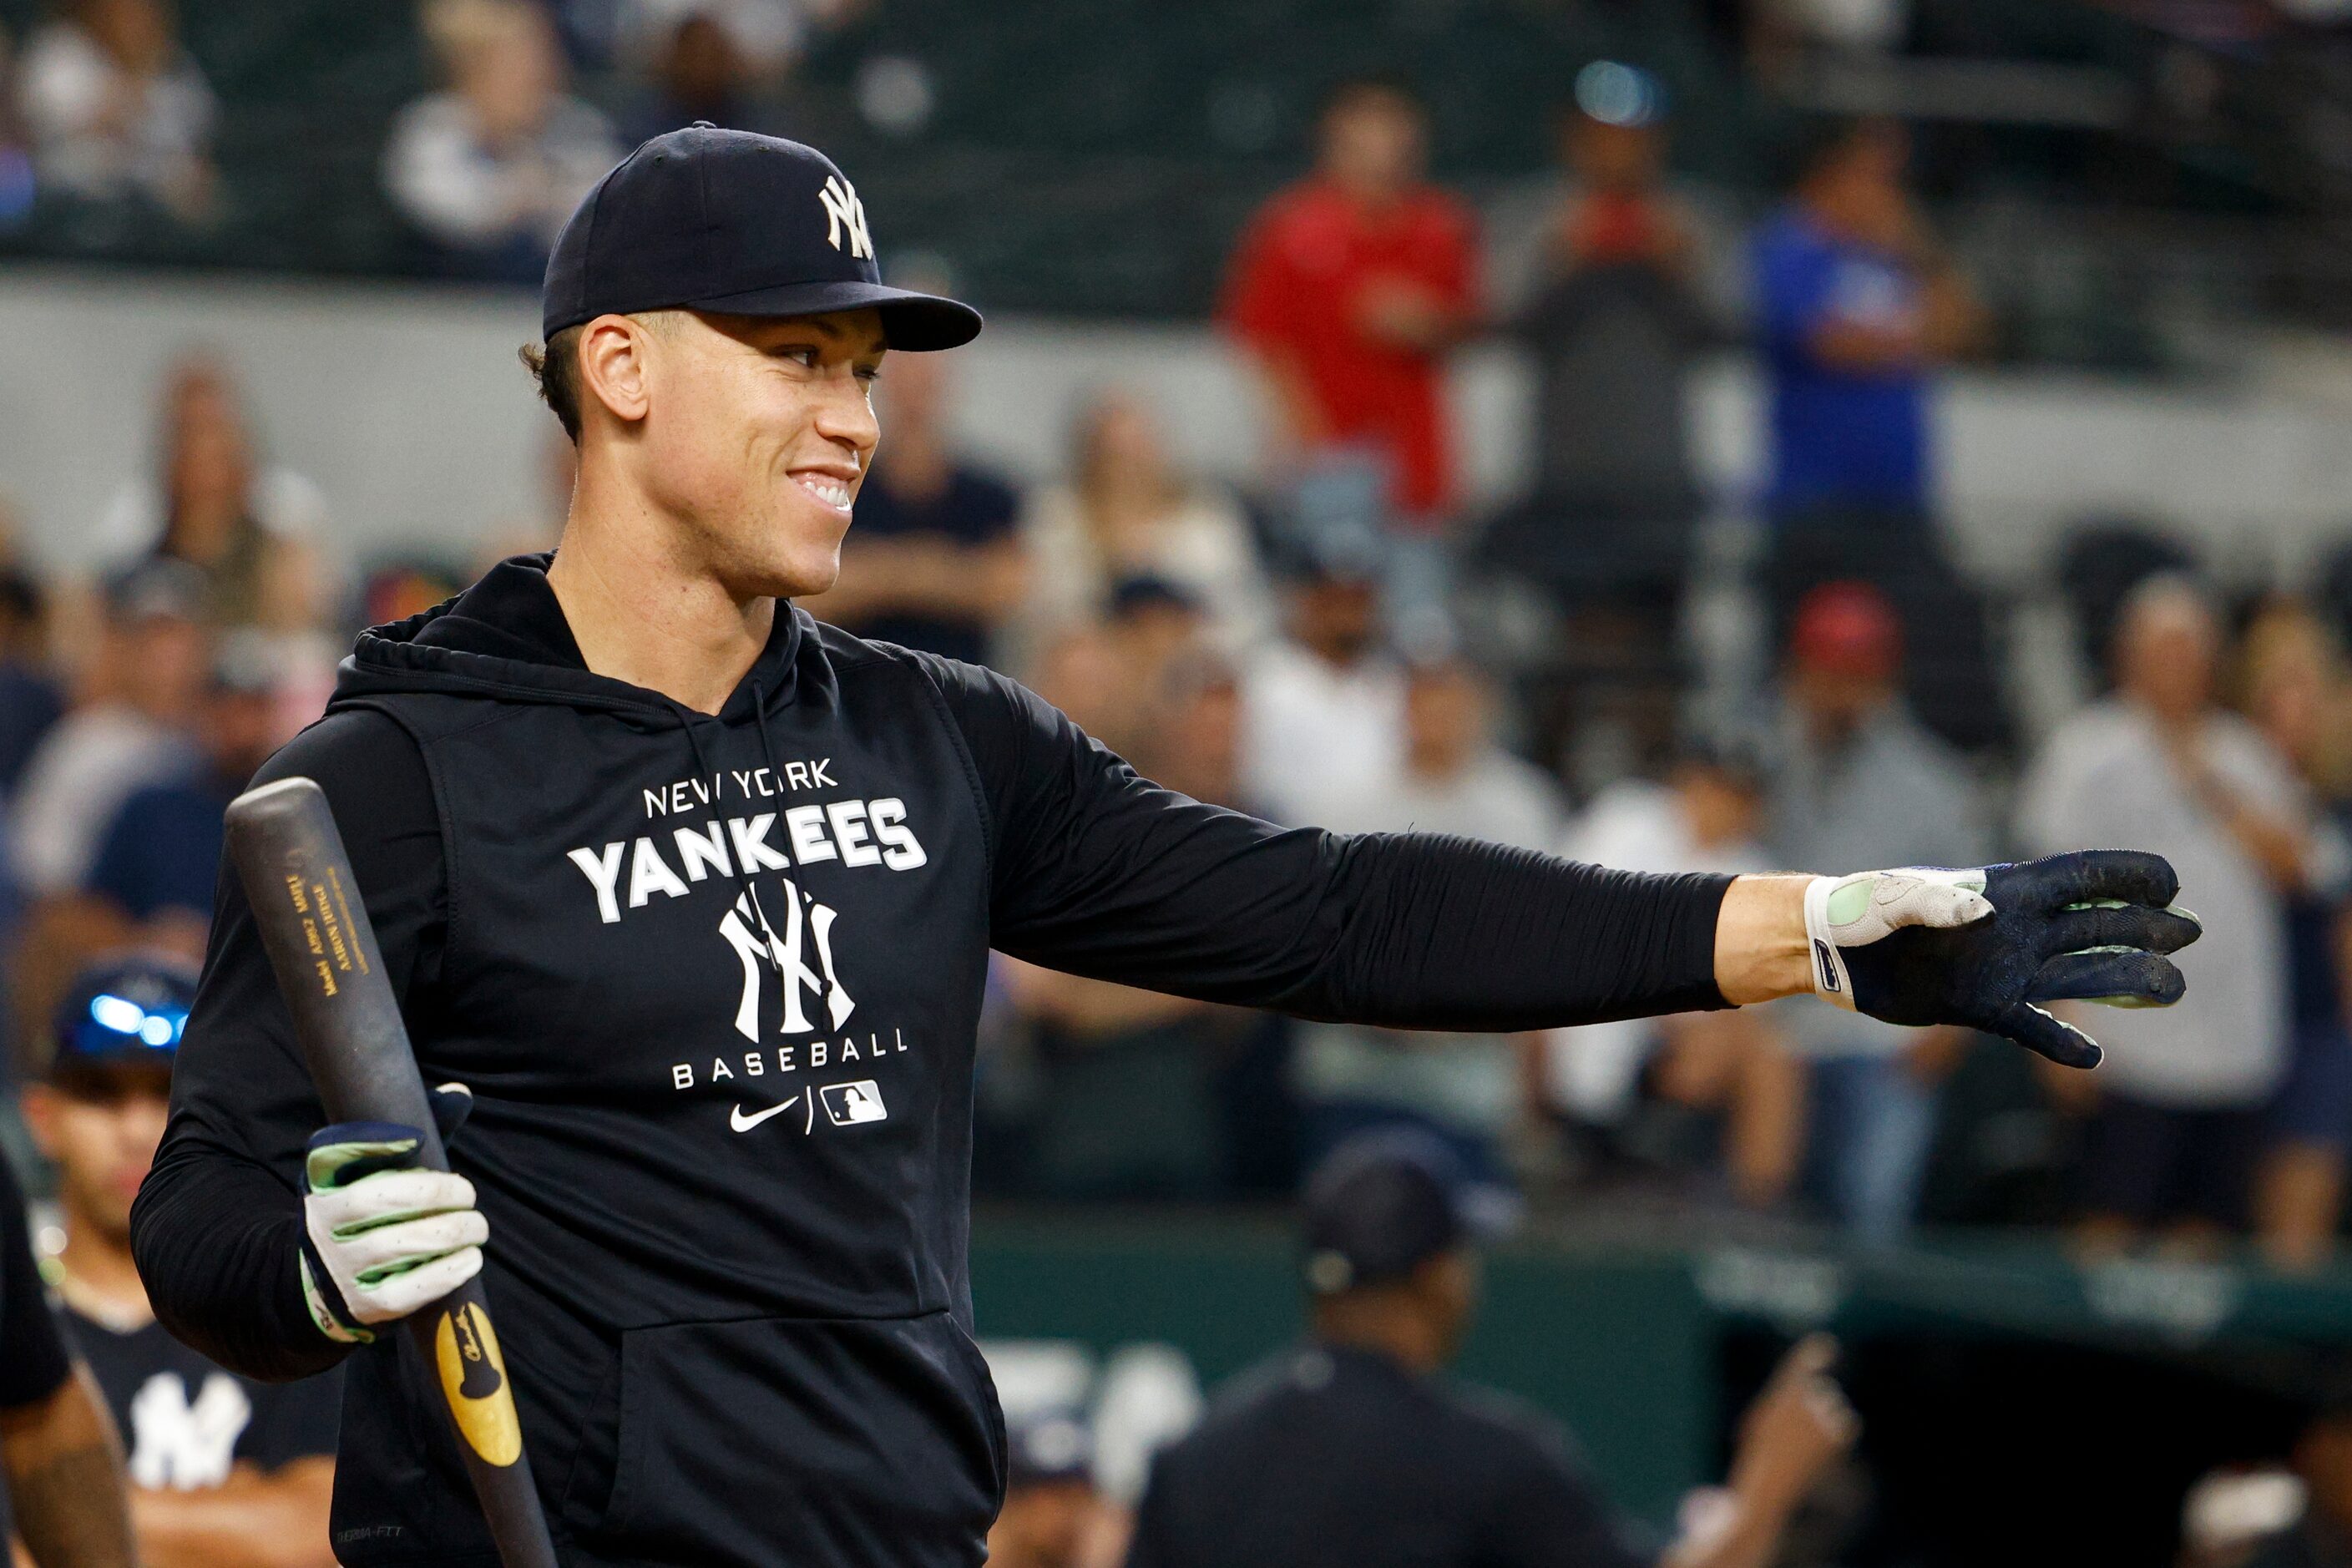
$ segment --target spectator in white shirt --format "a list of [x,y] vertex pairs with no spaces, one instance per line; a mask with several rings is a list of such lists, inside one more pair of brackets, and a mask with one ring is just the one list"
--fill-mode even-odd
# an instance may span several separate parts
[[544,10],[526,0],[437,0],[425,12],[425,28],[446,71],[450,87],[407,105],[394,123],[384,158],[383,181],[396,205],[443,251],[451,268],[467,275],[538,281],[552,240],[579,201],[624,153],[604,115],[564,91],[564,67],[557,38]]
[[[1301,796],[1302,819],[1343,833],[1412,831],[1456,835],[1544,851],[1559,843],[1563,815],[1556,788],[1541,771],[1506,752],[1492,737],[1492,697],[1478,671],[1457,657],[1417,664],[1406,685],[1402,758],[1393,772],[1354,775],[1334,770]],[[1501,1145],[1522,1121],[1526,1110],[1518,1050],[1509,1037],[1391,1030],[1340,1025],[1298,1025],[1296,1079],[1307,1121],[1308,1163],[1368,1127],[1404,1121],[1425,1128],[1450,1142],[1483,1179],[1502,1181]]]
[[201,221],[214,210],[216,183],[209,154],[216,106],[205,77],[181,44],[165,0],[71,0],[63,16],[37,30],[27,41],[18,75],[18,92],[41,183],[90,200],[145,199],[184,222]]
[[1381,646],[1377,568],[1334,554],[1312,562],[1291,593],[1288,637],[1255,649],[1244,659],[1244,778],[1252,800],[1278,822],[1307,823],[1311,804],[1344,784],[1382,788],[1395,779],[1402,758],[1405,690],[1403,673]]
[[2182,901],[2203,918],[2206,938],[2180,958],[2188,993],[2177,1006],[2102,1016],[2107,1058],[2085,1085],[2097,1098],[2084,1140],[2083,1194],[2087,1239],[2115,1245],[2152,1228],[2199,1235],[2242,1226],[2250,1170],[2259,1152],[2263,1108],[2282,1079],[2288,1055],[2288,984],[2283,897],[2302,885],[2311,845],[2304,793],[2273,747],[2247,722],[2214,705],[2214,679],[2222,637],[2214,609],[2193,584],[2168,574],[2146,582],[2126,600],[2116,630],[2116,697],[2079,711],[2053,735],[2020,790],[2019,829],[2033,854],[2063,843],[2136,843],[2168,858],[2181,877]]
[[1113,390],[1087,400],[1073,425],[1070,479],[1037,493],[1024,521],[1034,567],[1031,614],[1047,630],[1105,614],[1115,584],[1123,578],[1148,575],[1181,588],[1204,607],[1219,647],[1231,653],[1264,639],[1272,630],[1272,603],[1247,521],[1229,494],[1185,479],[1172,468],[1154,421],[1143,403],[1130,394]]
[[[1805,1075],[1802,1066],[1788,1053],[1777,1006],[1619,1021],[1547,1032],[1537,1061],[1538,1080],[1548,1109],[1632,1163],[1673,1166],[1683,1152],[1664,1117],[1644,1117],[1644,1100],[1719,1118],[1720,1181],[1733,1200],[1746,1207],[1770,1209],[1785,1196],[1797,1174],[1804,1134]],[[1745,737],[1696,737],[1687,742],[1667,784],[1630,780],[1604,788],[1572,826],[1561,851],[1572,859],[1652,873],[1756,874],[1774,866],[1758,838],[1765,814],[1765,749]]]
[[30,891],[43,894],[79,887],[89,868],[97,835],[131,790],[168,776],[194,761],[187,732],[207,675],[208,637],[202,619],[205,588],[202,574],[184,563],[157,560],[119,573],[105,585],[105,628],[84,700],[49,731],[27,764],[11,825],[14,870]]
[[145,786],[176,781],[194,773],[201,760],[192,734],[210,678],[210,639],[202,618],[205,584],[201,572],[181,561],[152,560],[109,578],[103,595],[104,624],[76,707],[48,730],[28,762],[8,820],[11,868],[28,902],[9,976],[19,1027],[37,1029],[67,982],[115,932],[110,922],[93,922],[79,892],[89,878],[104,834],[128,798]]

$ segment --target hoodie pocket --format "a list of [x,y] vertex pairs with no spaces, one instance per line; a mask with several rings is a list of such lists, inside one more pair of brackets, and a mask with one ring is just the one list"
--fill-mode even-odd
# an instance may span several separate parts
[[983,1358],[952,1314],[884,1320],[772,1319],[671,1325],[627,1331],[623,1337],[614,1485],[601,1524],[583,1534],[583,1545],[633,1561],[716,1568],[967,1568],[982,1561],[986,1531],[1001,1500],[1005,1455],[1002,1417]]

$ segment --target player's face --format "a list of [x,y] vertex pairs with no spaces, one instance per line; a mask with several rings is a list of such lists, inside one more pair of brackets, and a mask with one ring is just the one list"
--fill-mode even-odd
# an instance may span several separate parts
[[646,476],[656,503],[693,530],[706,565],[740,596],[794,596],[824,591],[839,574],[839,549],[880,434],[869,395],[886,352],[879,314],[870,309],[803,318],[760,318],[682,314],[675,329],[655,340],[657,390],[644,427]]
[[1063,1568],[1076,1562],[1098,1500],[1091,1486],[1082,1479],[1034,1482],[1013,1489],[1006,1498],[996,1530],[991,1534],[991,1559],[1003,1558],[1006,1563],[1045,1568]]
[[127,1243],[131,1207],[163,1135],[168,1113],[167,1083],[150,1074],[63,1090],[44,1085],[26,1092],[26,1104],[32,1130],[43,1152],[58,1167],[61,1199],[73,1224],[96,1229],[101,1238],[116,1244]]

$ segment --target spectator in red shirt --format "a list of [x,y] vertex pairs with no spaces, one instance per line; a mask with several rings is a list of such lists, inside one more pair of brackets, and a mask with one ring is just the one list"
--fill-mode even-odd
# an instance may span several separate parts
[[1424,181],[1427,128],[1424,110],[1406,88],[1388,81],[1357,79],[1332,92],[1320,116],[1317,167],[1306,179],[1272,197],[1246,230],[1234,261],[1222,315],[1266,377],[1284,457],[1312,458],[1352,449],[1370,455],[1388,471],[1391,510],[1424,531],[1437,526],[1454,501],[1454,461],[1441,399],[1444,356],[1475,322],[1476,240],[1471,216],[1458,200]]

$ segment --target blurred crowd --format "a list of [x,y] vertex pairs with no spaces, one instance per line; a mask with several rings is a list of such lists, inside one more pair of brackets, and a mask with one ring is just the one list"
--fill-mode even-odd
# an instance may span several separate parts
[[[2168,855],[2208,934],[2181,959],[2189,991],[2167,1011],[2103,1012],[2085,1021],[2110,1047],[2090,1075],[2047,1069],[2014,1047],[1957,1030],[1898,1028],[1805,1000],[1506,1038],[1297,1023],[998,961],[982,1042],[975,1188],[985,1197],[1147,1205],[1281,1199],[1336,1149],[1369,1131],[1433,1139],[1484,1188],[1540,1211],[1606,1206],[1738,1223],[1814,1223],[1867,1246],[1926,1225],[2063,1226],[2086,1248],[2217,1247],[2252,1237],[2275,1264],[2326,1260],[2345,1225],[2352,1154],[2352,572],[2303,597],[2246,591],[2158,531],[2124,521],[2084,529],[2064,549],[2063,585],[2093,696],[2029,729],[1995,659],[1983,592],[1952,556],[1937,513],[1931,413],[1940,369],[1979,351],[1988,316],[1910,192],[1905,132],[1874,119],[1823,121],[1788,149],[1782,202],[1754,232],[1730,235],[1668,179],[1673,108],[1654,79],[1596,63],[1559,110],[1554,188],[1486,226],[1427,172],[1427,119],[1399,81],[1352,80],[1328,94],[1311,165],[1256,214],[1229,260],[1218,323],[1261,404],[1257,478],[1234,489],[1186,470],[1144,385],[1099,386],[1069,409],[1060,471],[1039,484],[992,470],[959,449],[954,353],[894,359],[876,392],[886,435],[832,591],[805,608],[847,628],[1004,668],[1153,780],[1193,797],[1304,827],[1451,833],[1641,870],[1726,872],[1965,864],[2127,842]],[[161,1133],[165,1079],[90,1070],[75,1043],[93,964],[129,951],[201,961],[221,853],[221,812],[257,764],[321,709],[351,631],[420,610],[462,586],[483,559],[338,548],[326,497],[272,458],[223,362],[193,356],[157,389],[152,452],[89,528],[92,571],[49,574],[0,548],[0,1138],[51,1194],[36,1233],[52,1279],[83,1330],[153,1330],[127,1257],[127,1202]],[[457,275],[533,281],[555,229],[592,182],[635,141],[696,121],[789,131],[777,89],[813,34],[854,8],[783,0],[426,0],[420,23],[445,83],[397,118],[382,153],[393,201]],[[39,183],[204,223],[214,201],[210,97],[163,0],[74,0],[22,41],[0,207]],[[254,1393],[185,1369],[180,1405],[119,1417],[156,1562],[231,1516],[164,1500],[255,1467],[214,1501],[265,1540],[276,1521],[322,1541],[324,1445],[315,1410],[256,1411]],[[1524,440],[1528,482],[1499,510],[1468,501],[1445,392],[1451,360],[1497,336],[1517,346],[1536,381]],[[1751,345],[1767,385],[1769,466],[1754,495],[1724,498],[1701,482],[1686,407],[1701,354]],[[1021,1434],[998,1558],[1008,1564],[1084,1561],[1084,1434]],[[1733,593],[1770,652],[1760,670],[1711,668],[1696,636],[1697,563],[1741,540]],[[571,62],[591,57],[639,73],[641,101],[616,117],[569,94]],[[1814,15],[1871,6],[1757,7],[1749,44],[1761,60],[1800,47]],[[500,548],[554,542],[569,451],[551,429],[548,513]]]
[[[592,183],[640,140],[699,120],[773,131],[791,69],[812,39],[861,11],[860,0],[425,0],[415,15],[436,88],[405,106],[389,127],[380,158],[383,190],[422,248],[425,268],[456,276],[535,281],[556,230]],[[169,0],[62,0],[10,50],[0,48],[0,227],[26,215],[37,200],[99,235],[149,226],[198,234],[229,221],[219,163],[220,108],[213,88],[184,41],[183,19]],[[583,68],[619,84],[601,109],[573,94],[571,78]]]
[[[1583,70],[1559,120],[1559,186],[1498,270],[1464,201],[1427,178],[1424,111],[1400,83],[1357,79],[1328,95],[1313,167],[1265,205],[1232,255],[1221,324],[1266,409],[1258,482],[1234,490],[1184,470],[1162,437],[1148,385],[1096,387],[1071,408],[1062,473],[1027,487],[957,450],[957,355],[894,360],[877,392],[887,440],[860,495],[838,586],[806,607],[856,632],[1010,669],[1166,787],[1294,826],[1453,833],[1640,869],[1731,871],[1976,862],[2080,844],[2139,843],[2170,855],[2208,927],[2179,1008],[2099,1017],[2111,1060],[2095,1075],[2045,1074],[1997,1041],[1886,1026],[1804,999],[1759,1010],[1510,1037],[1446,1037],[1289,1022],[1000,963],[981,1064],[980,1191],[1067,1200],[1198,1201],[1275,1196],[1351,1133],[1403,1121],[1441,1136],[1480,1175],[1543,1206],[1576,1195],[1821,1219],[1880,1242],[1921,1223],[2070,1224],[2096,1244],[2254,1233],[2284,1261],[2324,1257],[2338,1226],[2352,1127],[2352,1050],[2342,990],[2352,693],[2332,601],[2233,596],[2163,537],[2110,525],[2076,540],[2065,567],[2081,643],[2104,695],[2038,734],[2021,734],[1991,663],[1982,603],[1938,531],[1928,407],[1937,368],[1969,351],[1982,315],[1907,192],[1903,131],[1877,121],[1824,122],[1792,152],[1786,202],[1744,245],[1770,421],[1745,595],[1774,650],[1764,678],[1725,695],[1689,637],[1695,560],[1725,510],[1695,476],[1684,399],[1694,354],[1727,331],[1698,260],[1701,221],[1665,184],[1669,106],[1644,73],[1605,62]],[[222,364],[193,356],[160,389],[152,458],[92,524],[102,564],[86,580],[0,575],[0,796],[6,804],[7,980],[21,1074],[37,1079],[44,1022],[77,967],[126,946],[201,958],[226,802],[269,750],[320,709],[349,632],[454,593],[485,561],[341,560],[318,488],[268,458]],[[1443,388],[1450,353],[1496,331],[1520,342],[1536,374],[1526,492],[1489,515],[1465,506]],[[480,47],[555,48],[548,16],[496,0],[453,0],[429,13]],[[550,462],[548,518],[499,549],[552,544],[569,472]]]

